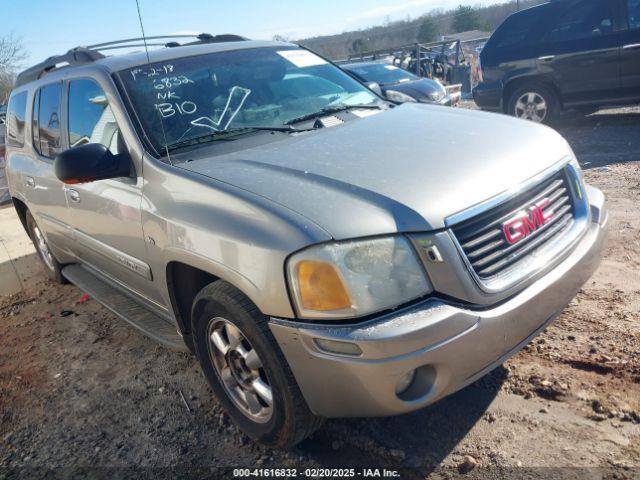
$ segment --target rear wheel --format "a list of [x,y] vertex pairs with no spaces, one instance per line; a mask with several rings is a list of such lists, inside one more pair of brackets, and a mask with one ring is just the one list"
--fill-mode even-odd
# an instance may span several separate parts
[[192,314],[196,353],[204,373],[221,405],[229,414],[238,427],[251,438],[267,445],[286,448],[297,444],[316,430],[322,424],[322,419],[312,414],[305,401],[283,355],[268,326],[268,320],[247,297],[225,281],[217,281],[204,288],[195,298]]
[[45,267],[48,276],[55,281],[63,284],[68,282],[61,273],[62,266],[56,259],[50,249],[46,239],[43,233],[28,210],[26,213],[26,219],[27,229],[38,254]]
[[559,103],[556,94],[548,88],[541,85],[529,85],[516,89],[511,95],[508,106],[508,113],[518,118],[531,121],[538,123],[547,123],[556,115]]

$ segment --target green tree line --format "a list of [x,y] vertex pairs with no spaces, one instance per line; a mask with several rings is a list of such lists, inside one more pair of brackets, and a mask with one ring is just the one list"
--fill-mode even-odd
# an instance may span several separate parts
[[[418,42],[430,42],[439,40],[443,36],[457,33],[477,30],[483,32],[490,33],[518,8],[518,3],[515,0],[484,7],[478,6],[460,5],[456,8],[449,10],[438,9],[429,11],[416,18],[386,23],[357,31],[346,32],[336,35],[315,37],[299,40],[299,43],[332,59],[341,59],[353,54],[358,54],[372,50],[386,49]],[[527,8],[544,2],[547,0],[520,0],[519,5],[520,9]]]

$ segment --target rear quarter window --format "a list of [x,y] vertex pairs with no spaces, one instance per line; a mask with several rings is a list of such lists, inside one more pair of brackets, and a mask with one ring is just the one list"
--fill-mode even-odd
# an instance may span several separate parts
[[513,15],[505,21],[496,33],[492,43],[492,48],[500,48],[511,47],[516,45],[520,45],[527,42],[537,21],[538,16],[534,14],[530,13],[526,14]]
[[533,55],[531,48],[538,42],[543,33],[545,25],[551,15],[553,8],[551,4],[545,4],[512,15],[503,22],[494,33],[483,50],[483,62],[486,64],[524,58]]
[[6,144],[15,147],[23,147],[25,138],[25,127],[27,99],[27,91],[12,95],[12,96],[9,102],[6,118]]

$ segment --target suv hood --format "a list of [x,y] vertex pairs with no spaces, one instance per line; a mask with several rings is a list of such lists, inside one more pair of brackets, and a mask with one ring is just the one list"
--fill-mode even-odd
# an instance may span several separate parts
[[446,218],[513,188],[572,154],[569,146],[561,136],[549,128],[501,115],[416,104],[405,104],[388,111],[334,127],[294,136],[258,147],[212,157],[196,159],[178,166],[255,193],[307,217],[338,239],[412,231],[425,231],[444,228]]

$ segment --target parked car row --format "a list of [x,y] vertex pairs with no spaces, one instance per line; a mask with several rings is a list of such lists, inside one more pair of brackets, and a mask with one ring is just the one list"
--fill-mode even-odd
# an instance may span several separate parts
[[495,32],[480,54],[482,81],[474,91],[475,102],[483,109],[505,113],[536,122],[547,122],[563,111],[573,110],[587,114],[606,106],[633,104],[640,103],[640,0],[558,0],[512,14]]

